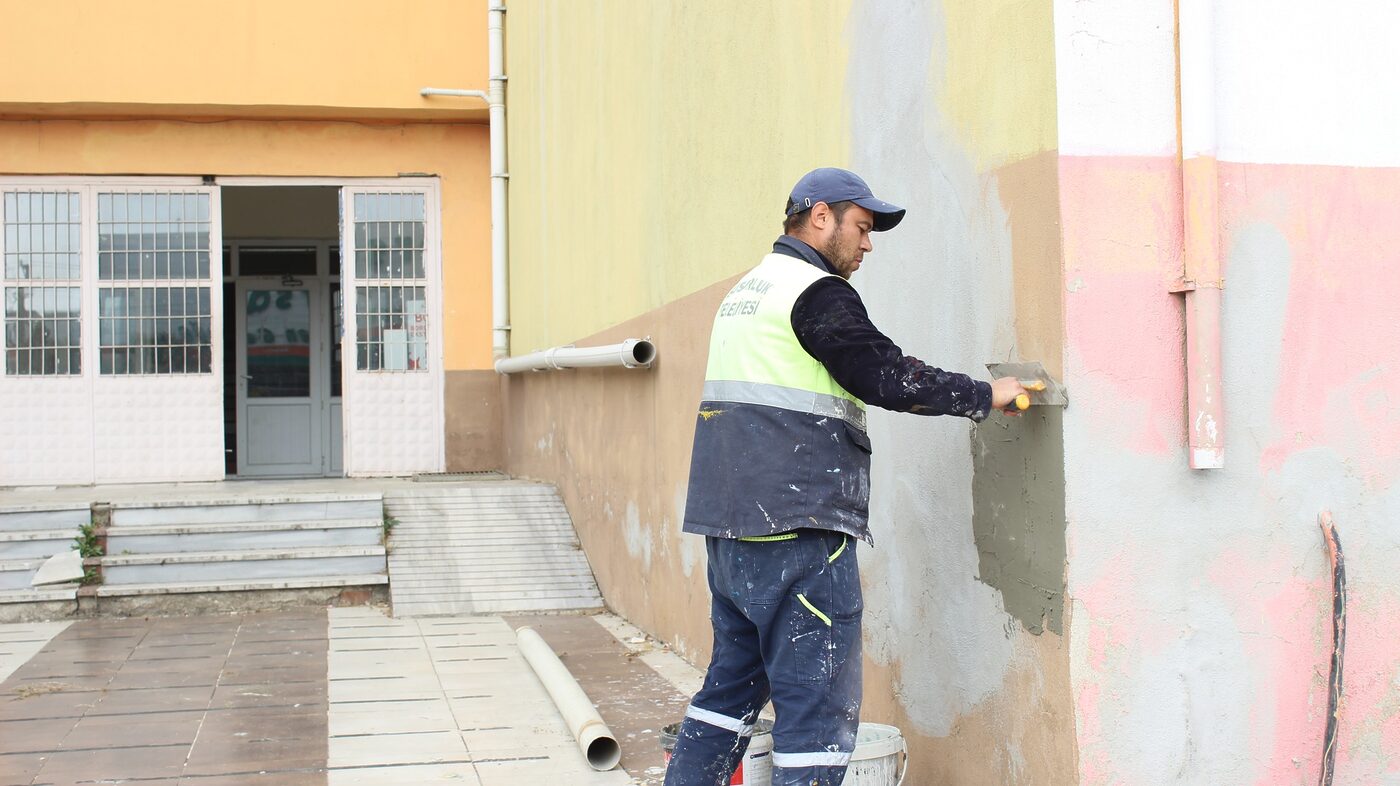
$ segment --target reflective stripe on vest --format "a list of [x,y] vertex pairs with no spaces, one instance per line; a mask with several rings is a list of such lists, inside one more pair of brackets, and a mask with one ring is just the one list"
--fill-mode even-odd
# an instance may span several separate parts
[[840,418],[860,430],[865,431],[864,404],[838,384],[822,364],[802,347],[791,327],[791,313],[797,299],[813,282],[830,275],[801,259],[770,253],[732,288],[719,306],[713,329],[702,400],[757,404]]
[[705,382],[702,393],[702,401],[757,404],[841,419],[862,431],[866,431],[866,414],[859,402],[837,396],[764,383],[727,380],[714,380]]

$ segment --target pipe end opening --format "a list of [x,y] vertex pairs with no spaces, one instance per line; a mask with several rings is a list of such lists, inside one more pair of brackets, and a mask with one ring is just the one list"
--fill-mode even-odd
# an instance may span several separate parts
[[586,754],[587,759],[591,767],[598,771],[608,771],[617,766],[620,761],[620,747],[617,741],[611,737],[601,736],[589,743]]
[[640,366],[650,366],[654,361],[656,357],[656,349],[654,344],[648,340],[639,340],[632,347],[631,354],[635,363]]

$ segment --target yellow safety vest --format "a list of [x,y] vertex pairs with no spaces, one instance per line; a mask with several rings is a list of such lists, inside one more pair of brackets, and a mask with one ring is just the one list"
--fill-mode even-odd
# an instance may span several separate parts
[[792,309],[800,295],[814,283],[830,274],[801,259],[770,253],[735,285],[720,304],[715,317],[693,451],[684,531],[720,537],[766,536],[804,527],[836,530],[868,540],[869,450],[864,403],[840,386],[825,367],[802,347],[791,326]]

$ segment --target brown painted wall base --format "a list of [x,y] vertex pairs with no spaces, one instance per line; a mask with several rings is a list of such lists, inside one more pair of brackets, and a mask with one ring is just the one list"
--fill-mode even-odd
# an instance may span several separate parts
[[512,475],[555,483],[568,507],[603,594],[611,608],[643,628],[667,639],[688,661],[706,663],[710,642],[703,539],[680,534],[691,446],[714,310],[736,278],[721,282],[605,332],[577,342],[581,347],[616,342],[629,337],[651,337],[660,352],[653,369],[582,369],[511,374],[505,384],[504,419],[506,470]]
[[449,472],[461,472],[499,470],[503,469],[501,401],[502,377],[493,370],[447,371],[445,382],[446,465]]

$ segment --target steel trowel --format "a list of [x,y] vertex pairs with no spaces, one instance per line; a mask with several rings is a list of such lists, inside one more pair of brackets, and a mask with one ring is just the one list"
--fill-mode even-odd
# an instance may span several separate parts
[[1023,411],[1032,406],[1067,406],[1067,397],[1065,387],[1052,378],[1041,362],[1035,361],[1023,361],[1019,362],[997,362],[985,364],[993,378],[1012,377],[1017,378],[1028,393],[1017,397],[1013,404],[1016,409]]

